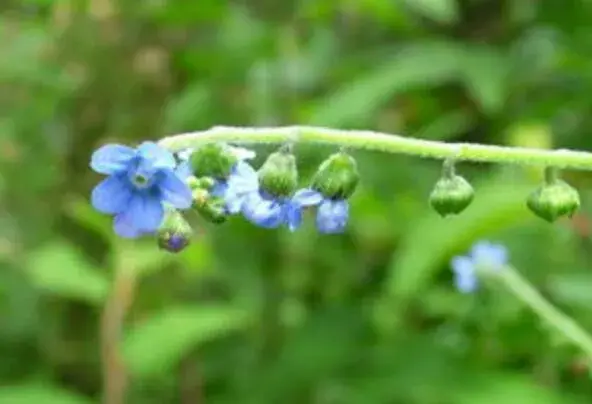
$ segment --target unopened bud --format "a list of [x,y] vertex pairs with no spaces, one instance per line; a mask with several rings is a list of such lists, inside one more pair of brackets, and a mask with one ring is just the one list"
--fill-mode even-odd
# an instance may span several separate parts
[[179,252],[189,245],[192,234],[192,229],[180,212],[171,209],[166,212],[165,217],[161,226],[157,233],[158,243],[159,247],[173,253]]
[[558,178],[556,170],[552,168],[546,168],[545,183],[531,193],[527,200],[527,206],[534,214],[549,222],[553,222],[559,218],[566,216],[571,218],[580,206],[580,197],[577,190],[564,181]]
[[260,183],[262,190],[274,196],[282,197],[283,196],[289,196],[293,193],[297,186],[298,176],[295,156],[286,148],[270,155],[259,170]]
[[328,157],[319,167],[312,180],[312,188],[318,191],[324,196],[330,199],[346,199],[352,195],[358,185],[360,178],[357,168],[356,162],[354,158],[345,152],[338,152]]
[[218,179],[223,179],[227,178],[231,171],[233,165],[236,163],[237,159],[224,144],[211,143],[200,147],[193,152],[190,157],[191,166],[193,173],[196,177],[212,177]]
[[434,210],[444,217],[449,215],[458,214],[465,210],[473,200],[474,196],[474,190],[468,181],[454,172],[454,166],[452,161],[445,161],[442,176],[435,185],[429,197],[429,202]]

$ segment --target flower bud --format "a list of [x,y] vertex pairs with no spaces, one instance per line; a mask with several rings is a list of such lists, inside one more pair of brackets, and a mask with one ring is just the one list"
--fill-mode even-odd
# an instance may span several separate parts
[[285,148],[277,152],[271,153],[259,170],[260,183],[262,190],[274,196],[283,197],[289,196],[293,193],[297,186],[298,176],[295,157]]
[[157,233],[158,244],[160,248],[175,253],[179,252],[189,245],[192,234],[192,230],[190,226],[179,211],[170,209],[166,213],[162,224]]
[[459,214],[469,206],[473,199],[474,195],[473,187],[462,177],[458,175],[452,175],[450,176],[443,176],[436,184],[429,198],[429,202],[434,210],[444,217],[453,214]]
[[344,152],[338,152],[328,157],[319,167],[312,180],[312,188],[319,192],[325,197],[331,199],[346,199],[352,195],[358,185],[360,178],[357,168],[356,162],[352,156]]
[[580,208],[580,199],[578,191],[562,180],[556,178],[547,176],[547,179],[543,185],[530,194],[527,200],[527,207],[536,215],[549,222],[553,222],[559,218],[565,216],[572,217],[575,212]]
[[227,178],[231,171],[232,167],[236,162],[237,158],[224,144],[212,143],[200,147],[193,152],[190,157],[191,166],[193,173],[196,177],[212,177],[218,179],[223,179]]
[[212,223],[221,224],[225,222],[228,218],[228,212],[226,209],[226,205],[223,199],[218,197],[212,196],[208,194],[200,197],[199,202],[194,204],[195,209],[203,218]]

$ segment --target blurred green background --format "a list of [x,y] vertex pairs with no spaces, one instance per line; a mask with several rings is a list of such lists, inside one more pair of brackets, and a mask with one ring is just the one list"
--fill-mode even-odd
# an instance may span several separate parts
[[[592,2],[579,0],[3,0],[0,11],[0,404],[71,404],[104,403],[180,404],[575,404],[592,402],[591,378],[580,353],[568,347],[505,291],[490,287],[471,297],[454,291],[448,262],[480,238],[506,243],[514,265],[552,301],[592,331],[592,276],[590,228],[592,176],[569,171],[565,178],[582,192],[583,208],[577,217],[550,225],[528,213],[524,200],[541,178],[540,169],[464,164],[458,168],[477,188],[475,203],[459,217],[440,219],[426,203],[440,169],[438,162],[376,153],[356,153],[364,182],[352,199],[352,221],[345,235],[318,236],[311,216],[300,232],[266,231],[237,218],[220,227],[193,217],[196,239],[181,255],[161,253],[152,239],[127,244],[113,236],[110,218],[93,211],[87,197],[100,178],[87,167],[92,150],[107,142],[135,143],[179,132],[206,129],[215,125],[277,125],[312,124],[343,128],[365,128],[435,140],[490,143],[518,146],[590,149],[592,145]],[[297,146],[303,183],[332,148]],[[257,148],[259,163],[271,149]]]

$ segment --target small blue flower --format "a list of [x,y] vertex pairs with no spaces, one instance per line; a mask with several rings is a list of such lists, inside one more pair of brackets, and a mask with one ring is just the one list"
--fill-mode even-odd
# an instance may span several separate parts
[[276,228],[285,223],[292,232],[302,224],[302,208],[319,204],[322,198],[317,192],[307,189],[299,190],[289,197],[279,197],[273,196],[263,191],[260,186],[258,173],[247,162],[239,161],[233,168],[232,172],[226,184],[218,184],[218,188],[215,187],[213,192],[223,196],[226,204],[226,208],[229,213],[234,214],[241,212],[247,220],[261,227],[268,228]]
[[468,293],[474,292],[478,286],[477,267],[489,270],[498,271],[508,263],[508,253],[506,248],[502,245],[496,244],[486,241],[481,241],[474,244],[468,256],[458,256],[453,258],[451,262],[451,266],[454,273],[454,281],[456,286],[461,292]]
[[191,191],[181,176],[175,171],[176,163],[172,153],[152,142],[144,142],[136,149],[127,146],[112,144],[103,146],[93,153],[90,165],[94,171],[108,176],[92,190],[91,202],[95,209],[103,213],[114,215],[114,229],[117,234],[126,238],[135,238],[144,234],[153,233],[159,228],[164,216],[164,203],[178,209],[188,209],[192,203]]
[[320,195],[314,191],[307,189],[298,190],[292,197],[274,197],[261,191],[249,193],[245,199],[242,209],[243,214],[247,220],[261,227],[268,228],[276,228],[283,224],[287,225],[290,231],[294,231],[302,224],[302,211],[305,207],[317,205],[320,201]]
[[341,233],[344,231],[349,219],[349,202],[345,199],[334,199],[325,197],[319,192],[311,189],[307,189],[309,197],[308,201],[312,204],[307,206],[318,205],[316,217],[316,226],[320,233],[327,234],[332,234]]
[[231,214],[237,214],[242,210],[246,200],[251,194],[259,194],[259,180],[258,173],[247,163],[243,161],[239,161],[234,166],[228,180],[224,183],[219,183],[214,186],[212,193],[223,197],[225,201],[227,211]]

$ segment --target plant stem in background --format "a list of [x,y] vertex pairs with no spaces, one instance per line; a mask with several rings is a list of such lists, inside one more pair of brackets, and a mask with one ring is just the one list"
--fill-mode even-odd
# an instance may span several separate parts
[[542,150],[538,149],[462,143],[449,143],[425,140],[364,130],[342,130],[319,127],[301,126],[261,128],[237,127],[228,127],[218,126],[208,130],[174,135],[161,140],[160,144],[174,152],[218,141],[247,144],[262,144],[291,142],[316,143],[399,154],[414,155],[420,157],[442,159],[452,158],[459,161],[467,161],[548,166],[585,170],[592,170],[592,153],[568,150]]
[[134,271],[118,262],[116,269],[111,293],[108,298],[104,307],[101,325],[101,347],[103,382],[103,404],[124,404],[128,381],[126,369],[121,356],[120,344],[123,326],[126,315],[133,301],[136,287],[136,276]]
[[518,271],[511,267],[505,267],[504,269],[496,273],[495,278],[502,282],[506,288],[533,311],[549,326],[571,343],[585,353],[589,361],[592,361],[592,337],[571,318],[559,310],[549,302],[527,281],[520,275]]

